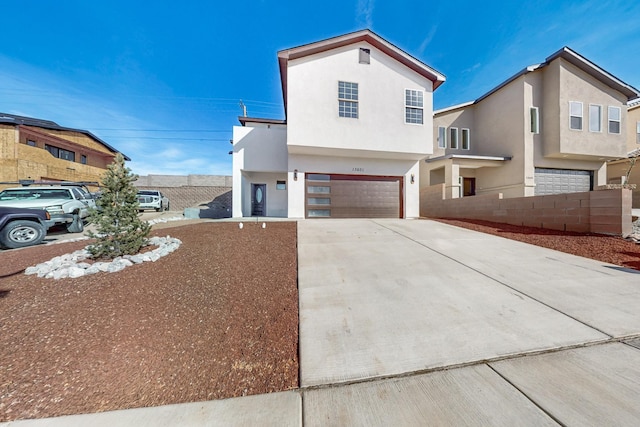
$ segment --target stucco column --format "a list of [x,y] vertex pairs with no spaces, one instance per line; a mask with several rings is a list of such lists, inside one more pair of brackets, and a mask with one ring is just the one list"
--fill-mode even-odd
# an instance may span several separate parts
[[244,179],[241,172],[244,165],[244,149],[241,149],[233,152],[232,163],[233,172],[232,177],[233,182],[232,187],[232,217],[237,218],[243,217],[243,199],[242,195]]
[[294,169],[293,171],[289,171],[287,182],[289,183],[288,192],[288,218],[305,218],[305,173]]
[[459,198],[461,194],[461,186],[460,182],[459,165],[452,162],[447,162],[445,165],[445,184],[446,198]]
[[607,163],[603,162],[600,168],[594,171],[594,189],[598,187],[599,186],[608,184],[607,183]]

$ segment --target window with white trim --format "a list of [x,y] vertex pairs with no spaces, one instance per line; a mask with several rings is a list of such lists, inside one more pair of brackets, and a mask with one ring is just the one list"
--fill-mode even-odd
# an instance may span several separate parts
[[450,129],[450,148],[453,149],[458,149],[458,128],[452,127]]
[[608,132],[612,134],[620,134],[621,130],[621,107],[609,106],[608,109]]
[[358,118],[358,83],[347,82],[339,81],[338,89],[339,111],[339,117]]
[[639,145],[640,143],[640,122],[639,120],[636,124],[636,141]]
[[589,132],[602,132],[601,126],[602,120],[602,108],[600,105],[590,104],[589,107]]
[[570,129],[575,130],[582,130],[583,112],[583,102],[570,101]]
[[539,134],[539,111],[538,107],[531,107],[530,110],[530,127],[531,133],[535,134]]
[[438,148],[446,148],[446,127],[444,127],[440,126],[439,128],[438,126]]
[[469,150],[470,148],[470,130],[466,128],[462,128],[464,129],[461,129],[461,136],[462,142],[461,140],[462,149],[465,150]]
[[423,124],[423,112],[424,98],[423,91],[406,89],[405,92],[405,123],[418,124]]

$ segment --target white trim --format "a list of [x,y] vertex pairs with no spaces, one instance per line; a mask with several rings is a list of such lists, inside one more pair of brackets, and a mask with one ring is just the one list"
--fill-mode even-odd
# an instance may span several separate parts
[[[423,90],[406,88],[404,90],[404,124],[423,126],[425,121],[424,106],[425,95]],[[407,121],[407,108],[415,109],[422,111],[422,119],[421,123],[411,122]],[[422,96],[421,106],[409,105],[407,102],[407,98],[408,92],[413,92],[417,95],[419,92]],[[413,94],[410,95],[413,96]]]
[[[445,126],[438,126],[438,137],[437,135],[438,148],[445,149],[447,148],[447,131]],[[441,139],[440,130],[442,130],[442,137]]]
[[[569,128],[570,130],[581,131],[584,129],[584,113],[583,102],[579,101],[569,101]],[[579,117],[581,120],[581,126],[578,130],[578,128],[573,128],[571,124],[571,119],[574,117]],[[574,115],[572,113],[572,107],[571,109],[573,103],[578,104],[580,104],[580,116]]]
[[476,101],[471,101],[448,107],[442,109],[436,110],[433,112],[434,116],[444,113],[463,108],[470,106],[476,103],[474,102]]
[[[458,149],[459,145],[459,135],[458,128],[456,127],[451,127],[449,128],[450,140],[450,148],[453,149]],[[454,135],[453,131],[455,131],[455,148],[453,145],[454,140],[453,135]]]
[[[590,102],[589,107],[589,132],[600,133],[602,133],[602,126],[603,106],[599,104],[591,104]],[[599,107],[599,120],[598,125],[599,129],[597,130],[592,130],[591,125],[591,113],[592,115],[591,107]]]

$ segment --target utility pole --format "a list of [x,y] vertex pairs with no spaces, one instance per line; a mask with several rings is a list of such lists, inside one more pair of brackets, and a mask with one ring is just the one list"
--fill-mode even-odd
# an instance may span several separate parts
[[242,100],[240,100],[239,104],[241,108],[243,111],[243,116],[246,117],[247,117],[247,108],[245,104],[244,104]]

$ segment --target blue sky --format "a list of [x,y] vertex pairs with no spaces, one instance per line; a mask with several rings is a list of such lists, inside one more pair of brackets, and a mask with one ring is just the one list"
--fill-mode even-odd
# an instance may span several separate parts
[[474,100],[526,66],[542,62],[565,44],[634,87],[640,87],[640,1],[543,1],[531,2],[491,1],[328,0],[318,1],[263,0],[170,1],[112,0],[24,0],[3,3],[2,47],[0,51],[0,111],[55,121],[63,126],[89,130],[133,159],[128,165],[136,174],[231,174],[230,135],[241,111],[239,101],[246,103],[249,116],[282,119],[284,115],[276,51],[367,28],[446,75],[448,81],[433,93],[435,109]]

